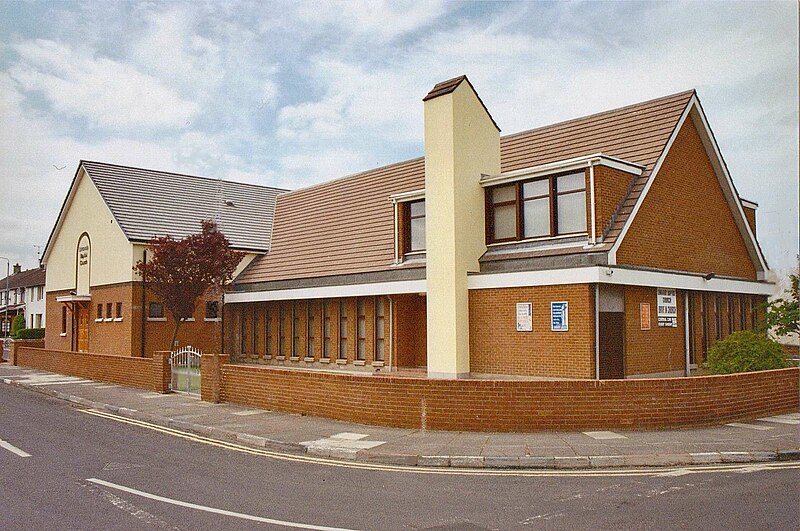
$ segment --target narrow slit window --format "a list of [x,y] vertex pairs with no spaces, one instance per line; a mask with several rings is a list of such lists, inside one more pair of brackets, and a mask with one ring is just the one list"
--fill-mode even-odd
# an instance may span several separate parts
[[264,323],[265,329],[265,351],[267,356],[272,356],[273,352],[272,346],[273,342],[273,335],[271,313],[271,309],[269,304],[265,304],[264,309],[265,319]]
[[298,303],[294,300],[292,307],[292,329],[293,333],[292,340],[292,357],[299,357],[300,339],[300,334],[301,330],[300,325],[300,315],[298,309]]
[[339,308],[339,350],[338,355],[339,359],[347,359],[347,303],[346,299],[340,299]]
[[385,312],[384,297],[375,297],[375,347],[374,360],[382,362],[385,357]]
[[286,322],[285,308],[283,303],[278,303],[279,312],[278,326],[279,324],[279,335],[278,356],[285,356],[285,320]]
[[357,300],[357,350],[356,354],[357,359],[362,361],[365,360],[366,350],[366,324],[365,301],[363,297],[359,297]]
[[330,303],[326,298],[322,303],[323,323],[323,333],[322,358],[329,359],[331,351],[331,326]]
[[314,358],[315,338],[315,310],[313,302],[309,300],[306,305],[307,313],[307,351],[306,356],[310,358]]

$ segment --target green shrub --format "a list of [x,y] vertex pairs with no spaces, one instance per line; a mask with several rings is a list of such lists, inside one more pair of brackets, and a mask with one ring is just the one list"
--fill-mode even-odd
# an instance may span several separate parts
[[709,352],[708,361],[709,368],[713,374],[726,374],[785,368],[789,366],[782,346],[765,335],[749,331],[740,331],[732,334],[723,340],[716,342]]
[[23,328],[18,331],[16,338],[19,339],[43,339],[45,335],[45,328]]
[[13,338],[17,337],[19,331],[25,328],[25,318],[23,314],[19,314],[14,317],[11,327],[10,336]]

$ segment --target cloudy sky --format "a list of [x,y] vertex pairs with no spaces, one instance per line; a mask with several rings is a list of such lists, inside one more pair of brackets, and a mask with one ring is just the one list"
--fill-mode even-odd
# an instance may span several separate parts
[[771,267],[785,269],[795,264],[798,251],[798,8],[795,2],[718,3],[418,2],[45,2],[5,0],[0,13],[0,173],[4,190],[10,190],[0,214],[0,253],[31,268],[37,264],[37,246],[45,244],[80,158],[294,188],[423,154],[422,97],[437,82],[466,72],[501,128],[507,134],[696,87],[740,195],[759,203],[759,236]]

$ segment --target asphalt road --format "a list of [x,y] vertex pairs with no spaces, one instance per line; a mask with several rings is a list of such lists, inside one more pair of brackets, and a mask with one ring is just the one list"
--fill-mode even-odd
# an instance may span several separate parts
[[315,526],[361,529],[787,529],[800,529],[800,465],[760,465],[697,471],[622,472],[565,474],[552,471],[534,475],[525,472],[439,473],[435,471],[341,466],[300,457],[279,458],[217,446],[213,442],[92,415],[52,398],[17,387],[0,386],[0,529],[280,529]]

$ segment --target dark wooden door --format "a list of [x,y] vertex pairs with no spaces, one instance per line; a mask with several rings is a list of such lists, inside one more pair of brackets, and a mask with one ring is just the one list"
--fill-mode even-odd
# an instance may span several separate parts
[[77,312],[78,321],[77,334],[77,350],[80,352],[88,352],[89,334],[89,309],[85,307],[80,307]]
[[623,312],[599,312],[599,349],[600,379],[620,379],[624,378],[624,326],[625,321]]

